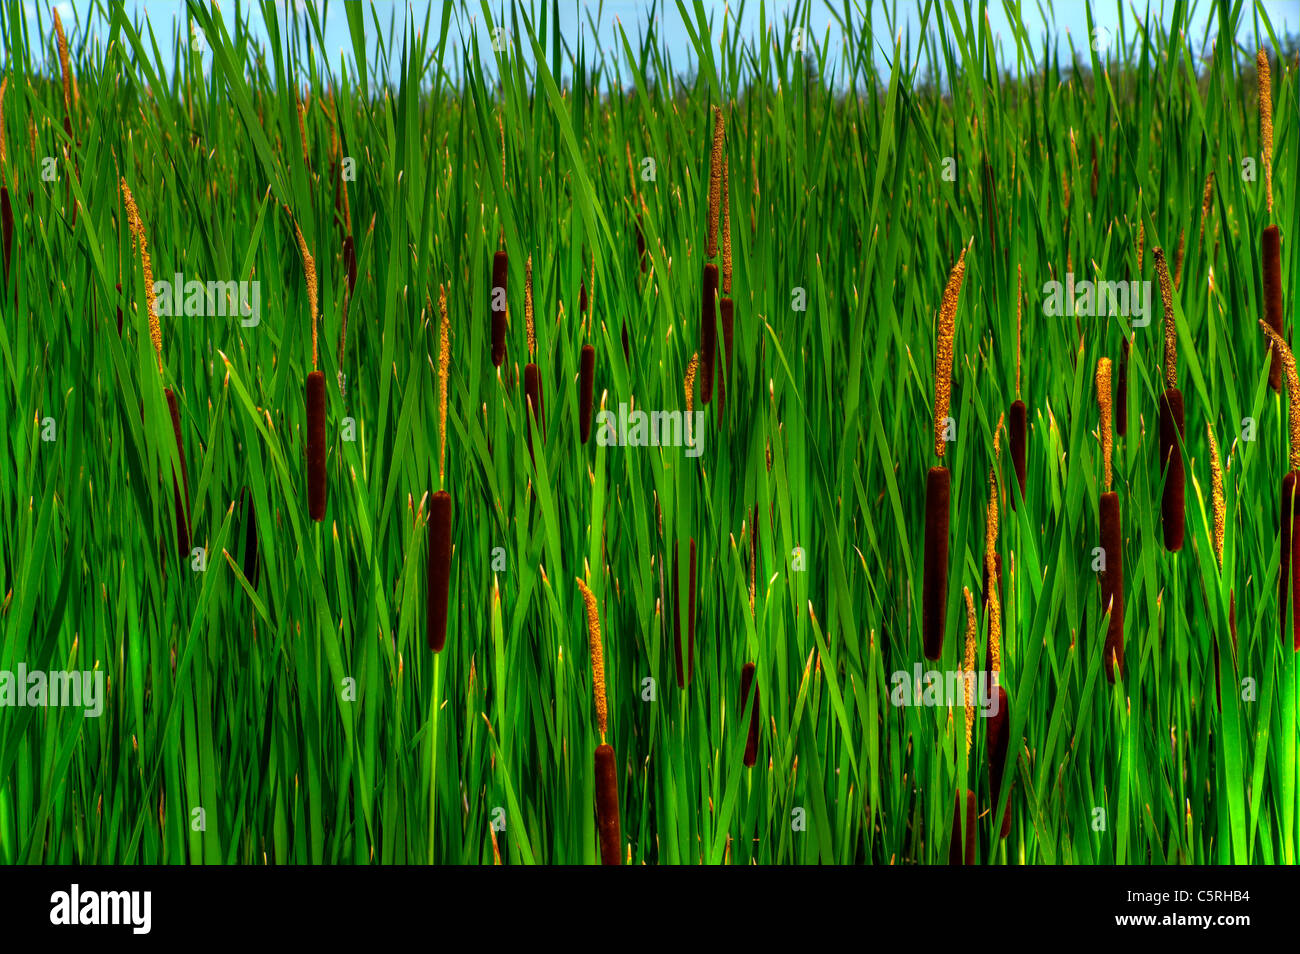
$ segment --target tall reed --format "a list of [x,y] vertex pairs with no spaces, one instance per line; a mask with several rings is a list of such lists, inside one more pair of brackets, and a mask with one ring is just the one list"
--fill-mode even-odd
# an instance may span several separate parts
[[1121,510],[1117,493],[1112,490],[1112,436],[1111,362],[1106,357],[1098,360],[1095,379],[1096,393],[1099,410],[1099,430],[1103,454],[1103,492],[1099,499],[1099,522],[1102,551],[1104,562],[1100,577],[1103,612],[1110,613],[1103,651],[1107,679],[1114,684],[1116,667],[1123,676],[1124,668],[1124,605]]
[[725,399],[725,389],[730,378],[734,322],[734,305],[731,297],[732,275],[732,254],[730,220],[729,177],[729,159],[724,151],[722,167],[722,255],[723,259],[722,280],[722,296],[719,305],[723,337],[722,342],[722,352],[718,360],[717,389],[718,394],[717,419],[721,422]]
[[946,447],[945,432],[951,397],[953,350],[955,320],[965,269],[966,248],[962,248],[958,261],[951,270],[943,294],[938,317],[935,373],[934,452],[940,463],[931,467],[927,475],[922,602],[923,646],[925,657],[934,660],[942,654],[948,587],[948,556],[951,482],[950,473],[942,463]]
[[[717,346],[717,305],[719,278],[717,265],[710,260],[704,267],[701,313],[700,356],[700,396],[702,404],[708,405],[712,398]],[[706,239],[707,258],[711,260],[718,256],[718,233],[724,148],[724,120],[722,110],[715,106],[713,110],[714,122],[711,153],[708,195],[708,231]]]
[[589,647],[593,677],[593,691],[600,742],[595,751],[595,788],[600,852],[603,865],[620,865],[622,861],[617,769],[614,749],[606,741],[608,722],[605,671],[597,602],[594,595],[583,580],[576,580],[586,608]]
[[1160,466],[1166,474],[1162,498],[1162,523],[1165,548],[1172,553],[1182,549],[1185,532],[1185,472],[1181,449],[1185,431],[1184,399],[1177,383],[1176,326],[1170,277],[1163,249],[1156,246],[1153,251],[1164,311],[1165,348],[1164,353],[1165,387],[1160,404]]

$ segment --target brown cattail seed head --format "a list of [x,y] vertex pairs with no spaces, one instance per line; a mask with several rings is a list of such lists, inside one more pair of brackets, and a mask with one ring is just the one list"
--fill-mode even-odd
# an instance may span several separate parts
[[744,766],[749,767],[756,765],[760,726],[760,703],[758,687],[755,678],[756,669],[754,663],[746,663],[742,669],[741,682],[741,700],[742,712],[749,703],[752,688],[752,706],[744,755]]
[[[1284,336],[1283,297],[1280,261],[1280,233],[1277,225],[1270,225],[1263,230],[1261,238],[1262,268],[1265,320],[1276,336]],[[1282,378],[1282,360],[1279,350],[1269,349],[1273,351],[1269,374],[1270,386],[1280,393]]]
[[601,631],[596,598],[583,580],[578,579],[577,583],[586,607],[588,638],[593,674],[593,684],[598,730],[603,744],[606,736],[608,716],[606,694],[605,671],[601,641]]
[[935,378],[935,404],[934,427],[936,456],[943,458],[946,446],[944,438],[945,423],[950,408],[955,320],[965,268],[964,260],[967,249],[963,248],[958,261],[951,270],[943,294],[938,318]]
[[450,567],[452,552],[453,501],[447,490],[439,490],[431,496],[428,527],[427,580],[427,614],[426,621],[428,646],[434,653],[441,652],[445,645],[448,619]]
[[1177,388],[1176,328],[1170,277],[1165,256],[1162,248],[1156,247],[1153,251],[1160,288],[1164,315],[1165,347],[1164,360],[1166,388]]
[[732,253],[730,227],[729,170],[729,160],[724,151],[722,173],[722,245],[723,261],[722,284],[722,295],[727,296],[731,295],[732,272]]
[[314,521],[322,521],[325,516],[327,497],[326,458],[325,382],[323,372],[315,369],[306,376],[307,452],[309,516]]
[[1102,494],[1099,501],[1099,519],[1101,544],[1106,566],[1100,574],[1103,611],[1110,614],[1103,650],[1107,679],[1113,684],[1117,666],[1122,676],[1124,651],[1123,626],[1124,620],[1123,583],[1122,528],[1118,495],[1111,490]]
[[1112,430],[1111,365],[1110,359],[1102,357],[1098,360],[1095,379],[1096,393],[1099,409],[1099,421],[1100,437],[1103,453],[1103,484],[1106,491],[1111,490],[1112,476]]
[[525,271],[525,319],[528,355],[530,359],[534,357],[536,349],[533,302],[532,259],[530,254],[526,260]]
[[603,743],[595,750],[595,785],[598,832],[602,865],[611,866],[621,865],[621,832],[618,797],[616,757],[612,746]]
[[579,376],[580,437],[583,444],[589,440],[591,429],[594,392],[594,378],[595,348],[590,345],[584,345],[581,350]]
[[711,259],[716,257],[718,250],[718,231],[724,143],[724,121],[722,109],[713,106],[714,122],[708,193],[708,229],[706,245],[707,257]]

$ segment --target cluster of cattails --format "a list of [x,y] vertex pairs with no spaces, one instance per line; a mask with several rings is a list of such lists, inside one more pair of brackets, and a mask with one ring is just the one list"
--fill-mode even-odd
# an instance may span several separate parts
[[1181,447],[1185,434],[1184,400],[1177,384],[1176,326],[1170,275],[1163,249],[1157,246],[1153,251],[1164,312],[1164,358],[1165,388],[1160,402],[1159,449],[1161,470],[1167,472],[1162,497],[1162,523],[1165,548],[1171,552],[1180,551],[1184,543],[1185,473]]
[[305,271],[309,303],[312,353],[312,371],[308,373],[305,383],[307,431],[306,449],[309,516],[311,520],[318,522],[324,520],[327,500],[326,453],[326,392],[324,374],[319,368],[318,333],[318,291],[316,266],[301,230],[295,221],[295,231]]
[[[449,492],[444,487],[432,495],[427,530],[427,638],[430,649],[436,653],[444,648],[447,632],[452,535],[453,502]],[[438,427],[439,431],[439,481],[445,484],[446,437],[446,422],[448,402],[450,335],[445,286],[440,286],[439,313]]]
[[931,660],[941,658],[948,591],[948,559],[951,481],[950,472],[942,463],[946,447],[945,432],[950,405],[955,321],[964,274],[966,249],[964,247],[958,260],[950,272],[941,302],[938,319],[935,373],[934,450],[941,463],[930,468],[927,475],[922,604],[924,655]]
[[1113,684],[1116,670],[1123,674],[1124,646],[1124,587],[1122,552],[1122,528],[1120,504],[1117,493],[1112,489],[1112,436],[1111,361],[1102,357],[1097,364],[1095,382],[1099,413],[1099,430],[1102,449],[1104,490],[1099,499],[1099,521],[1102,553],[1104,562],[1100,575],[1103,611],[1110,614],[1103,652],[1107,678]]
[[[1272,343],[1275,352],[1281,359],[1288,387],[1289,471],[1283,476],[1281,496],[1281,542],[1278,601],[1282,642],[1300,650],[1300,525],[1297,521],[1297,485],[1300,480],[1300,379],[1298,379],[1294,357],[1284,338],[1276,334],[1266,321],[1260,320],[1261,327]],[[1290,611],[1293,617],[1291,639],[1288,641],[1288,596],[1291,603]]]
[[715,106],[713,110],[714,126],[713,131],[708,192],[708,229],[706,241],[706,253],[709,260],[704,267],[701,309],[700,346],[700,397],[703,404],[709,404],[712,398],[715,371],[717,366],[717,336],[719,277],[718,265],[713,261],[717,256],[720,209],[722,200],[722,187],[724,152],[724,119],[722,110]]
[[[151,258],[143,222],[136,202],[124,178],[121,178],[120,187],[126,211],[129,231],[140,251],[151,340],[156,354],[160,380],[164,373],[160,324],[156,306]],[[180,423],[179,407],[174,391],[164,386],[164,395],[168,408],[179,464],[178,472],[174,477],[174,512],[179,551],[183,555],[188,555],[190,547],[188,485]]]
[[584,581],[578,578],[577,583],[585,604],[589,645],[593,676],[593,689],[600,743],[595,751],[595,786],[598,834],[602,865],[618,865],[622,862],[620,821],[618,795],[618,776],[614,748],[606,741],[608,722],[605,673],[599,617],[596,598]]

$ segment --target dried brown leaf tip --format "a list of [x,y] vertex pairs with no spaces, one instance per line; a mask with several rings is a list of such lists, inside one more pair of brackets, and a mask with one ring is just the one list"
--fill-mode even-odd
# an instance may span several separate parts
[[938,319],[935,376],[934,439],[935,455],[942,458],[947,447],[944,438],[945,424],[950,409],[955,320],[965,269],[966,248],[962,249],[958,261],[951,270],[942,296]]

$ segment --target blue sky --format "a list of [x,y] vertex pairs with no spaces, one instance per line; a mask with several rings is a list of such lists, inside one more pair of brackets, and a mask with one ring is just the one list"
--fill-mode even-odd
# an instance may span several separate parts
[[[650,4],[636,0],[560,0],[561,33],[572,46],[581,36],[590,54],[597,48],[615,56],[620,49],[615,25],[620,21],[634,38],[648,28]],[[374,5],[385,32],[403,36],[409,10],[418,26],[429,12],[435,30],[440,21],[444,3],[452,3],[452,46],[474,41],[484,62],[492,61],[492,35],[484,28],[479,0],[463,4],[458,0],[412,0],[408,4],[377,1]],[[1042,0],[1043,17],[1038,0],[1023,0],[1023,18],[1031,38],[1055,37],[1062,59],[1068,60],[1071,39],[1076,49],[1086,51],[1089,42],[1084,0]],[[340,54],[351,64],[352,41],[341,1],[277,0],[281,15],[302,17],[308,4],[324,15],[325,50],[336,69]],[[690,39],[674,0],[659,3],[654,22],[675,70],[688,71],[693,65]],[[174,22],[185,19],[185,4],[172,0],[139,0],[125,4],[130,16],[150,19],[165,61],[171,59],[170,38]],[[87,35],[93,42],[106,34],[106,27],[88,0],[66,0],[56,3],[66,28],[78,23],[73,39],[74,45]],[[1300,4],[1292,0],[1261,0],[1257,7],[1267,14],[1279,36],[1300,32]],[[811,0],[811,34],[821,42],[829,29],[831,62],[843,41],[830,7],[822,0]],[[1002,45],[1001,62],[1014,64],[1014,44],[1008,31],[1008,18],[1001,1],[989,5],[989,26]],[[921,4],[914,0],[892,4],[898,15],[895,30],[911,35],[913,50],[919,37]],[[1116,0],[1097,0],[1092,11],[1099,29],[1117,34],[1120,10]],[[736,5],[716,0],[704,0],[704,6],[713,18],[716,45],[725,15],[734,22]],[[1213,12],[1211,0],[1197,0],[1189,33],[1198,43]],[[743,19],[732,28],[753,39],[758,31],[760,0],[745,3]],[[769,26],[780,22],[797,8],[792,0],[765,0]],[[255,36],[266,38],[260,5],[245,3],[242,10]],[[885,25],[886,5],[874,3],[879,43],[893,47]],[[25,14],[49,20],[49,3],[24,0]],[[1131,30],[1134,10],[1145,11],[1146,2],[1125,4],[1125,16]],[[228,0],[220,6],[228,26],[233,23],[235,3]],[[1254,48],[1253,26],[1247,18],[1247,34],[1237,37],[1246,47]],[[1172,11],[1172,0],[1164,5],[1153,2],[1153,11]],[[493,11],[510,8],[500,0],[490,0]],[[377,33],[371,25],[367,38],[373,51]],[[856,8],[864,8],[866,0],[850,0]],[[448,56],[449,67],[461,57]],[[954,4],[960,12],[965,7],[960,0]]]

